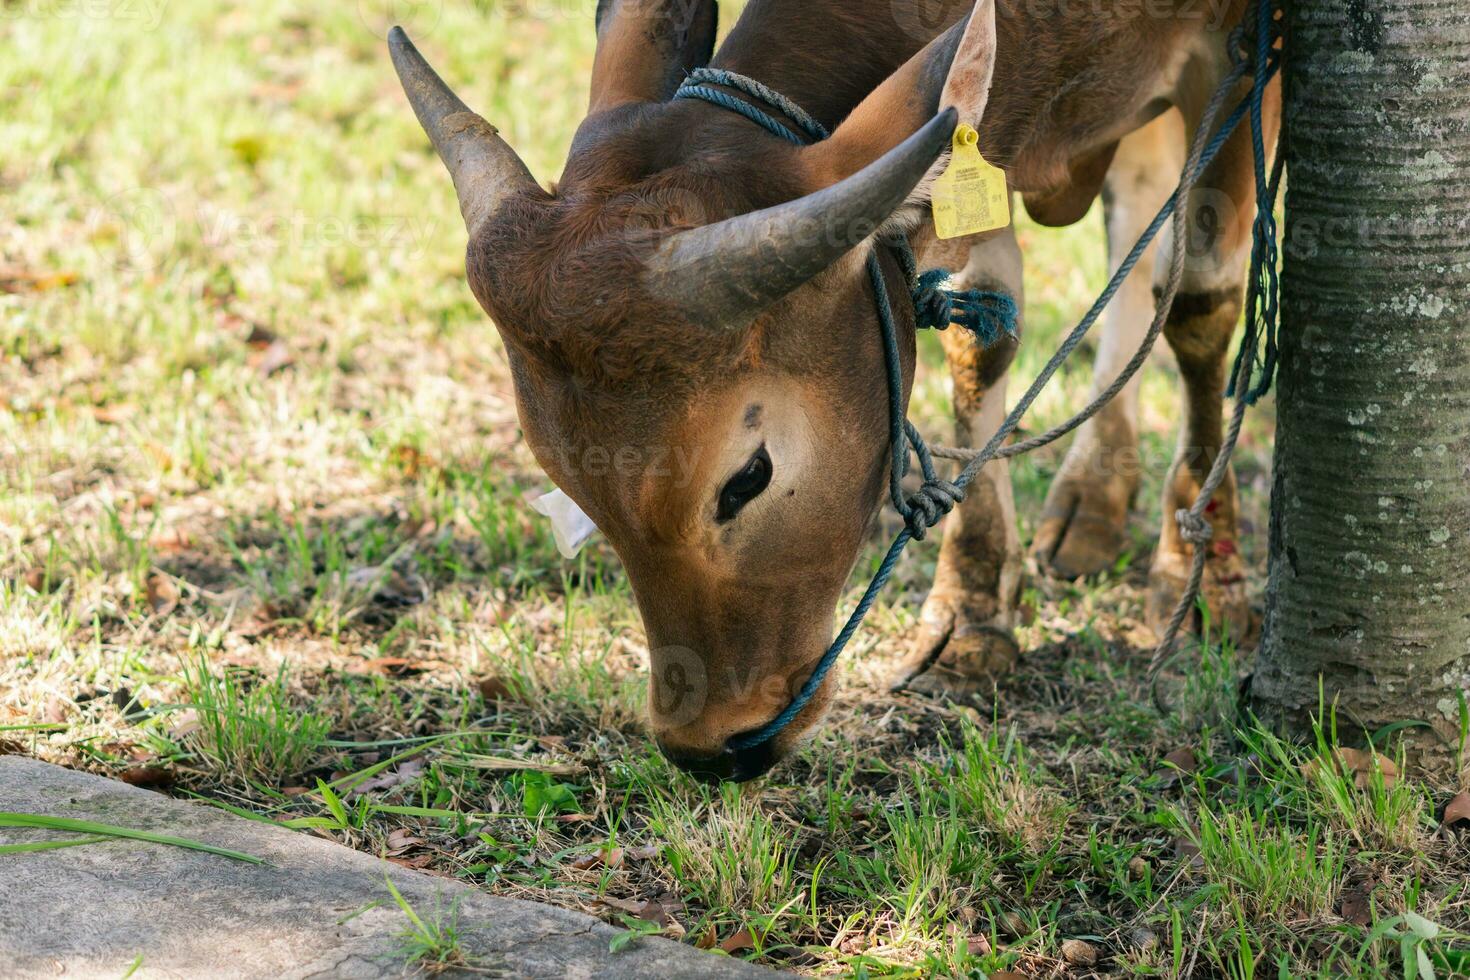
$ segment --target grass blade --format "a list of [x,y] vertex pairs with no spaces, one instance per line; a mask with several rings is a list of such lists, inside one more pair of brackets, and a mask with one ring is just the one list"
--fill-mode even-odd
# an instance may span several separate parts
[[80,839],[36,842],[18,844],[0,845],[0,856],[14,854],[38,852],[97,843],[106,841],[113,838],[98,836],[92,836]]
[[31,829],[44,829],[108,837],[124,838],[200,851],[235,860],[259,865],[265,863],[263,859],[244,853],[175,837],[83,820],[35,814],[8,812],[0,812],[0,827],[11,827]]

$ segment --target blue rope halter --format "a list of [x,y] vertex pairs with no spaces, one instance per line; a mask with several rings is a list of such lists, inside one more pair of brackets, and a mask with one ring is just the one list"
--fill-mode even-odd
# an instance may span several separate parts
[[[907,525],[894,539],[860,601],[793,700],[763,728],[730,739],[732,749],[752,748],[773,739],[806,707],[875,602],[910,540],[919,540],[958,503],[983,466],[998,453],[1044,385],[1090,330],[1177,206],[1180,195],[1176,189],[1115,272],[1105,289],[992,437],[952,482],[939,478],[929,448],[904,414],[900,354],[892,305],[876,251],[869,255],[866,266],[875,294],[887,369],[891,454],[890,497]],[[1260,386],[1243,396],[1251,402],[1267,389],[1275,353],[1274,332],[1276,314],[1275,221],[1270,216],[1280,181],[1281,153],[1270,181],[1265,180],[1260,110],[1266,85],[1279,68],[1279,55],[1272,50],[1271,18],[1275,3],[1259,0],[1253,91],[1233,110],[1203,150],[1193,173],[1198,178],[1249,111],[1252,121],[1260,203],[1255,230],[1247,333],[1239,357],[1254,357],[1260,339],[1266,339],[1266,374]],[[912,248],[905,238],[883,240],[896,255],[908,281],[919,327],[943,329],[953,322],[971,329],[982,344],[1016,332],[1018,309],[1010,296],[976,290],[951,291],[941,288],[949,274],[938,269],[919,276]],[[826,128],[789,99],[754,80],[729,71],[705,68],[693,70],[674,98],[700,99],[737,113],[772,133],[800,146],[828,138]],[[925,481],[919,491],[906,497],[901,485],[912,452],[918,458]],[[1245,72],[1242,62],[1221,86],[1234,86]],[[778,110],[803,132],[798,134],[765,109]],[[748,97],[744,100],[712,85],[733,89]]]

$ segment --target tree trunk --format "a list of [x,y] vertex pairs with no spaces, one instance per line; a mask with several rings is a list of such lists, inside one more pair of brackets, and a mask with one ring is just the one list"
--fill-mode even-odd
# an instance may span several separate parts
[[1288,168],[1282,328],[1266,625],[1252,690],[1256,711],[1269,723],[1300,734],[1319,707],[1319,691],[1338,706],[1339,729],[1374,731],[1393,722],[1418,719],[1433,727],[1406,730],[1411,758],[1444,775],[1459,752],[1461,701],[1470,685],[1470,12],[1462,0],[1287,0],[1285,140]]

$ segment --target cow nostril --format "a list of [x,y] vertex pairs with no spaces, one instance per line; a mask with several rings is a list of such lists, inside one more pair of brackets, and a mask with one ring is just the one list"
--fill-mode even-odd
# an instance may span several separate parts
[[734,774],[729,778],[736,782],[744,782],[760,777],[770,770],[778,758],[773,746],[773,740],[767,740],[756,745],[738,749],[727,749],[727,754],[733,755],[734,765]]
[[777,756],[769,741],[752,747],[737,749],[727,748],[717,755],[704,756],[672,748],[660,741],[659,746],[664,755],[676,766],[696,778],[708,783],[731,782],[745,782],[763,776],[777,760]]
[[734,753],[728,750],[713,756],[704,756],[672,748],[659,741],[659,747],[667,759],[677,767],[694,777],[708,783],[716,783],[731,779],[734,773],[735,765]]

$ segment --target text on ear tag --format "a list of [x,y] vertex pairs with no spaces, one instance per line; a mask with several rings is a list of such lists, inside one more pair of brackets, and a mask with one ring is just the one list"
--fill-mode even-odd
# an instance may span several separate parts
[[953,138],[951,159],[944,172],[936,179],[931,192],[932,210],[937,236],[941,239],[950,239],[1005,227],[1011,222],[1009,199],[1004,171],[986,162],[978,150],[978,132],[967,124],[960,124],[956,129]]

